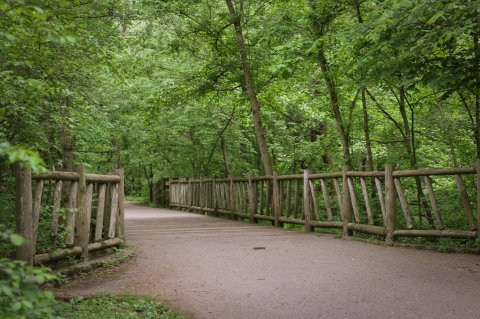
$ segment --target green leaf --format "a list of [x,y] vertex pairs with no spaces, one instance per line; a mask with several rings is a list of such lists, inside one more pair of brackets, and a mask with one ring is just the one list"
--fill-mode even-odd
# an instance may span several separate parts
[[13,245],[18,246],[16,247],[23,245],[21,244],[25,243],[25,239],[21,236],[17,234],[11,234],[10,236],[10,240]]

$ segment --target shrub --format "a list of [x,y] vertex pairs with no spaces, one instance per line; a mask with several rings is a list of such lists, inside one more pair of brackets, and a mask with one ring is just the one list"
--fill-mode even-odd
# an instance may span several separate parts
[[[51,318],[55,318],[53,307],[56,302],[54,296],[51,292],[42,290],[40,286],[46,282],[57,279],[50,269],[43,267],[33,267],[22,261],[15,260],[11,260],[7,258],[0,258],[0,318],[22,319]],[[3,242],[7,241],[16,246],[22,245],[24,239],[20,236],[10,232],[2,231],[0,234],[0,238]]]

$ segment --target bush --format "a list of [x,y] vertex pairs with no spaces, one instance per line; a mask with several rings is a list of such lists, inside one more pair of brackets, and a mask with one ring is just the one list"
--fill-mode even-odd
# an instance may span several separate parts
[[61,303],[57,305],[57,313],[67,318],[74,319],[102,319],[106,318],[113,319],[184,319],[184,317],[176,312],[171,310],[166,306],[150,297],[126,295],[122,296],[116,296],[108,294],[103,294],[90,298],[75,297],[68,303]]
[[[55,280],[57,277],[47,268],[33,267],[22,261],[12,260],[5,258],[0,258],[0,318],[22,319],[51,318],[55,318],[53,307],[56,303],[54,296],[51,292],[43,290],[39,287],[47,281]],[[0,238],[3,242],[7,241],[16,246],[21,245],[24,240],[21,236],[3,231],[0,234]]]

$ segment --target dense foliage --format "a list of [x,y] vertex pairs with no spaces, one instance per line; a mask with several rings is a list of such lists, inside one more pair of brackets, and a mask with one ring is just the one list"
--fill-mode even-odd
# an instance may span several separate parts
[[[0,257],[0,318],[4,318],[21,319],[26,318],[30,319],[43,318],[56,318],[53,307],[56,302],[52,293],[38,288],[47,281],[51,281],[57,278],[49,269],[45,268],[33,267],[22,261],[14,261],[6,258]],[[4,242],[17,246],[21,245],[25,239],[13,233],[0,230],[0,241],[3,247]]]
[[284,173],[298,172],[306,167],[316,171],[337,170],[345,163],[358,170],[382,169],[384,162],[394,163],[400,168],[461,166],[472,165],[478,152],[480,98],[478,1],[472,0],[346,0],[254,1],[241,0],[163,1],[159,0],[123,1],[7,0],[0,5],[0,154],[0,186],[4,191],[10,184],[6,150],[21,146],[38,152],[48,168],[71,170],[75,164],[86,162],[90,171],[107,172],[118,166],[125,167],[129,194],[142,193],[160,177],[243,175],[250,172],[261,174],[271,169]]

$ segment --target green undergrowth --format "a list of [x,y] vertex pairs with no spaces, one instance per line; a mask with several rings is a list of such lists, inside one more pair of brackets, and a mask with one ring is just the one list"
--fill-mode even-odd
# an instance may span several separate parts
[[[463,239],[441,238],[425,238],[421,237],[411,238],[405,237],[403,238],[396,238],[392,244],[394,246],[421,249],[427,249],[445,253],[459,253],[480,254],[480,239]],[[366,242],[371,244],[384,245],[386,244],[384,238],[380,236],[355,232],[351,239]]]
[[157,301],[150,297],[127,295],[116,296],[109,294],[103,294],[88,298],[76,297],[67,302],[60,302],[55,307],[55,312],[58,317],[68,319],[185,319],[182,315],[170,309],[165,305]]
[[131,258],[134,257],[135,253],[133,247],[131,246],[125,246],[127,247],[119,248],[114,247],[114,254],[113,258],[105,259],[107,260],[103,261],[101,266],[104,268],[110,268],[117,265],[121,264],[125,262]]
[[127,195],[129,196],[125,196],[125,200],[135,202],[135,203],[143,206],[147,206],[151,208],[161,208],[163,207],[159,204],[155,202],[151,202],[147,197],[141,196],[131,195]]
[[149,199],[143,196],[132,195],[129,195],[125,196],[125,198],[126,201],[131,201],[140,204],[149,204]]

